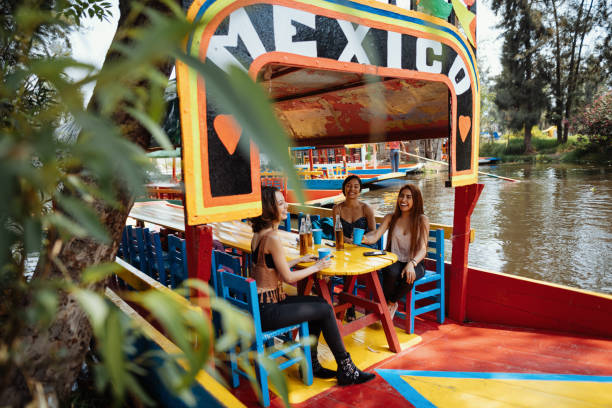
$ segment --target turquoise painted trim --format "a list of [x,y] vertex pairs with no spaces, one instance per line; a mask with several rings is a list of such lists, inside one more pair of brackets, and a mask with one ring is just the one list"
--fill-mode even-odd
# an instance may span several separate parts
[[[477,72],[475,64],[467,45],[456,32],[446,27],[418,18],[408,16],[391,11],[379,9],[372,6],[354,2],[349,0],[319,0],[367,12],[385,17],[391,18],[439,30],[451,35],[461,44],[470,60],[471,66],[475,74]],[[203,3],[194,20],[194,23],[201,19],[206,10],[217,0],[208,0]],[[193,34],[188,38],[187,49],[188,53],[190,51],[193,38]],[[475,81],[476,91],[477,93],[479,86],[478,81]]]
[[375,371],[401,395],[416,408],[435,408],[437,407],[424,397],[404,380],[400,376],[405,374],[399,374],[400,370],[376,369]]
[[427,377],[450,378],[488,379],[521,380],[563,381],[572,382],[598,382],[605,383],[612,382],[612,376],[595,376],[567,374],[552,374],[530,373],[515,373],[493,372],[463,372],[441,371],[398,370],[386,369],[377,369],[376,371],[382,376],[392,374],[395,376],[414,376]]

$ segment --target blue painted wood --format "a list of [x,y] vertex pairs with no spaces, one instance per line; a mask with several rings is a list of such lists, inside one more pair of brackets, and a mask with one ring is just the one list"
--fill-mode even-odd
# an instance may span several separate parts
[[144,237],[145,231],[148,232],[148,229],[139,227],[126,226],[128,238],[129,254],[129,263],[144,273],[147,273],[147,262]]
[[180,238],[174,235],[168,235],[168,264],[169,266],[168,270],[170,277],[170,282],[173,289],[178,287],[182,282],[188,278],[188,276],[186,246],[186,240]]
[[[255,338],[252,347],[258,354],[257,360],[268,358],[273,360],[277,358],[286,356],[297,348],[302,348],[303,356],[291,358],[287,361],[283,361],[279,366],[280,370],[297,363],[302,363],[302,368],[306,373],[303,379],[306,385],[311,385],[313,381],[312,366],[310,348],[307,344],[299,343],[275,351],[267,357],[265,353],[265,345],[268,339],[288,333],[298,328],[300,339],[306,339],[309,334],[307,322],[269,331],[264,331],[261,326],[256,282],[251,278],[246,278],[218,269],[220,296],[234,306],[250,313],[253,319]],[[256,371],[261,391],[261,404],[267,408],[270,404],[268,385],[268,375],[263,364],[256,363]],[[239,375],[248,376],[238,368],[236,347],[229,350],[230,358],[230,365],[232,376],[232,387],[238,387],[240,380]]]
[[119,257],[127,262],[130,262],[129,251],[129,243],[127,227],[124,227],[122,234],[120,243],[117,255]]
[[166,270],[167,256],[162,249],[160,235],[158,232],[150,231],[146,230],[144,234],[147,265],[147,274],[161,283],[165,286],[169,286]]
[[[150,338],[140,334],[136,339],[134,343],[134,347],[127,348],[128,358],[135,360],[137,359],[142,363],[138,365],[142,371],[137,377],[139,383],[146,392],[148,396],[152,398],[156,406],[178,408],[192,408],[195,406],[187,403],[174,392],[166,379],[167,375],[165,372],[168,358],[165,351],[154,341]],[[192,394],[196,402],[195,407],[218,408],[227,407],[215,397],[214,387],[207,383],[196,380],[192,384],[188,389]],[[175,367],[182,374],[185,370],[179,365]]]
[[[427,257],[435,261],[436,267],[436,271],[427,270],[422,278],[416,281],[408,297],[403,299],[408,310],[409,308],[409,313],[397,312],[396,316],[401,319],[408,319],[406,326],[409,333],[414,333],[414,320],[415,316],[435,310],[437,310],[438,323],[443,323],[445,319],[444,259],[444,231],[441,229],[430,231],[429,236],[431,239],[428,243],[428,248],[434,251],[427,251]],[[428,299],[432,302],[417,309],[415,305],[416,300]],[[435,281],[435,288],[422,291],[418,289],[418,287]]]
[[239,275],[241,274],[241,266],[239,257],[219,250],[213,250],[211,260],[211,287],[214,289],[217,296],[221,296],[219,288],[219,281],[218,272],[220,268],[227,272]]

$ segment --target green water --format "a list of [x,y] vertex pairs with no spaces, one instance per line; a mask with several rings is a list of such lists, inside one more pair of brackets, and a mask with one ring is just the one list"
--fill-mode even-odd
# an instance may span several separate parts
[[[485,185],[471,219],[471,225],[476,231],[476,239],[470,246],[469,265],[477,267],[605,293],[612,293],[612,166],[567,165],[563,164],[511,164],[490,167],[482,166],[479,170],[521,180],[518,184],[482,175],[479,181]],[[384,188],[373,190],[363,195],[363,200],[374,206],[378,215],[383,215],[393,210],[399,188],[407,182],[417,183],[424,195],[425,212],[432,222],[453,225],[454,189],[444,187],[445,173],[410,175],[404,179],[386,182]],[[451,241],[446,240],[446,257],[450,260]]]

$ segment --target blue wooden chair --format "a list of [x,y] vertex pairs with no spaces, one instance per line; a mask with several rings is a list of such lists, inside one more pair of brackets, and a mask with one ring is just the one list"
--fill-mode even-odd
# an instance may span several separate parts
[[124,228],[122,232],[121,239],[118,250],[117,256],[122,259],[128,262],[129,262],[130,257],[129,256],[129,243],[127,227],[124,227]]
[[158,232],[150,231],[147,230],[144,235],[145,239],[145,245],[147,264],[147,274],[161,283],[165,286],[169,286],[166,270],[167,256],[162,249],[160,235]]
[[213,250],[211,258],[211,286],[217,295],[221,296],[219,289],[219,284],[218,271],[221,269],[227,272],[239,275],[241,275],[241,261],[240,257],[218,250]]
[[279,230],[280,229],[291,232],[291,214],[289,213],[288,212],[287,217],[279,226]]
[[[405,328],[408,333],[414,333],[414,320],[415,316],[432,311],[437,310],[437,318],[439,323],[444,323],[445,315],[444,260],[444,230],[438,229],[429,232],[429,236],[427,258],[431,259],[435,261],[435,271],[431,270],[426,270],[424,276],[415,282],[412,291],[405,297],[405,308],[404,312],[397,311],[396,316],[404,320]],[[426,300],[427,304],[423,306],[416,307],[416,301]],[[430,284],[423,290],[419,290],[419,287],[426,284]]]
[[173,235],[168,235],[168,269],[170,277],[170,282],[173,289],[178,287],[182,282],[188,278],[186,244],[186,240]]
[[137,268],[142,272],[147,273],[147,260],[145,248],[145,242],[144,240],[145,232],[148,232],[148,229],[139,227],[128,226],[126,227],[128,238],[128,246],[129,260],[130,264]]
[[[249,313],[253,320],[255,335],[254,343],[252,347],[261,358],[269,358],[274,361],[281,357],[288,359],[277,365],[281,370],[298,363],[302,363],[302,367],[306,372],[302,379],[306,385],[311,385],[313,381],[312,367],[310,349],[308,345],[298,342],[265,355],[265,344],[277,337],[295,330],[299,330],[300,339],[305,339],[309,336],[308,323],[306,322],[270,331],[264,331],[261,326],[257,288],[255,280],[230,273],[221,269],[218,271],[220,296],[232,305]],[[268,407],[270,403],[268,387],[268,375],[263,364],[256,364],[256,371],[261,391],[261,402],[264,407]],[[233,388],[239,386],[240,381],[239,374],[248,378],[247,374],[238,367],[236,348],[232,348],[229,352]],[[302,348],[303,356],[291,356],[296,350]]]

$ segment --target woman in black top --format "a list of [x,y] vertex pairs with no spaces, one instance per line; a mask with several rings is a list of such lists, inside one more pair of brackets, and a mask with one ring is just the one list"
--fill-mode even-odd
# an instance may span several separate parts
[[[353,233],[353,228],[362,228],[366,233],[376,229],[376,223],[373,208],[359,200],[359,196],[362,189],[361,179],[355,175],[350,175],[343,180],[342,189],[346,201],[336,204],[333,208],[333,220],[335,224],[336,216],[340,214],[340,220],[342,224],[344,238],[345,242],[352,243]],[[352,305],[346,312],[346,320],[351,321],[355,320],[355,309]],[[345,277],[344,283],[345,285],[347,280]]]
[[361,179],[355,175],[349,175],[344,181],[342,185],[342,190],[345,197],[345,201],[337,204],[333,207],[333,221],[335,222],[337,215],[340,215],[340,219],[342,223],[345,242],[352,243],[353,229],[358,228],[364,229],[366,233],[376,229],[376,223],[373,208],[367,204],[359,200],[359,196],[362,189]]
[[[276,187],[262,186],[262,215],[250,219],[254,234],[251,242],[252,254],[252,276],[257,282],[261,323],[263,330],[273,330],[305,321],[309,322],[310,333],[315,337],[316,343],[311,349],[313,376],[320,378],[329,378],[336,377],[339,385],[348,385],[364,383],[374,378],[374,374],[361,371],[355,365],[345,347],[337,325],[333,307],[319,296],[288,296],[283,292],[282,282],[295,282],[328,267],[330,263],[329,258],[319,260],[313,265],[303,269],[291,270],[290,268],[300,262],[314,260],[311,254],[288,262],[277,231],[279,225],[287,216],[287,204],[281,192]],[[322,367],[317,358],[317,345],[320,333],[322,333],[336,361],[338,368],[336,372]]]

